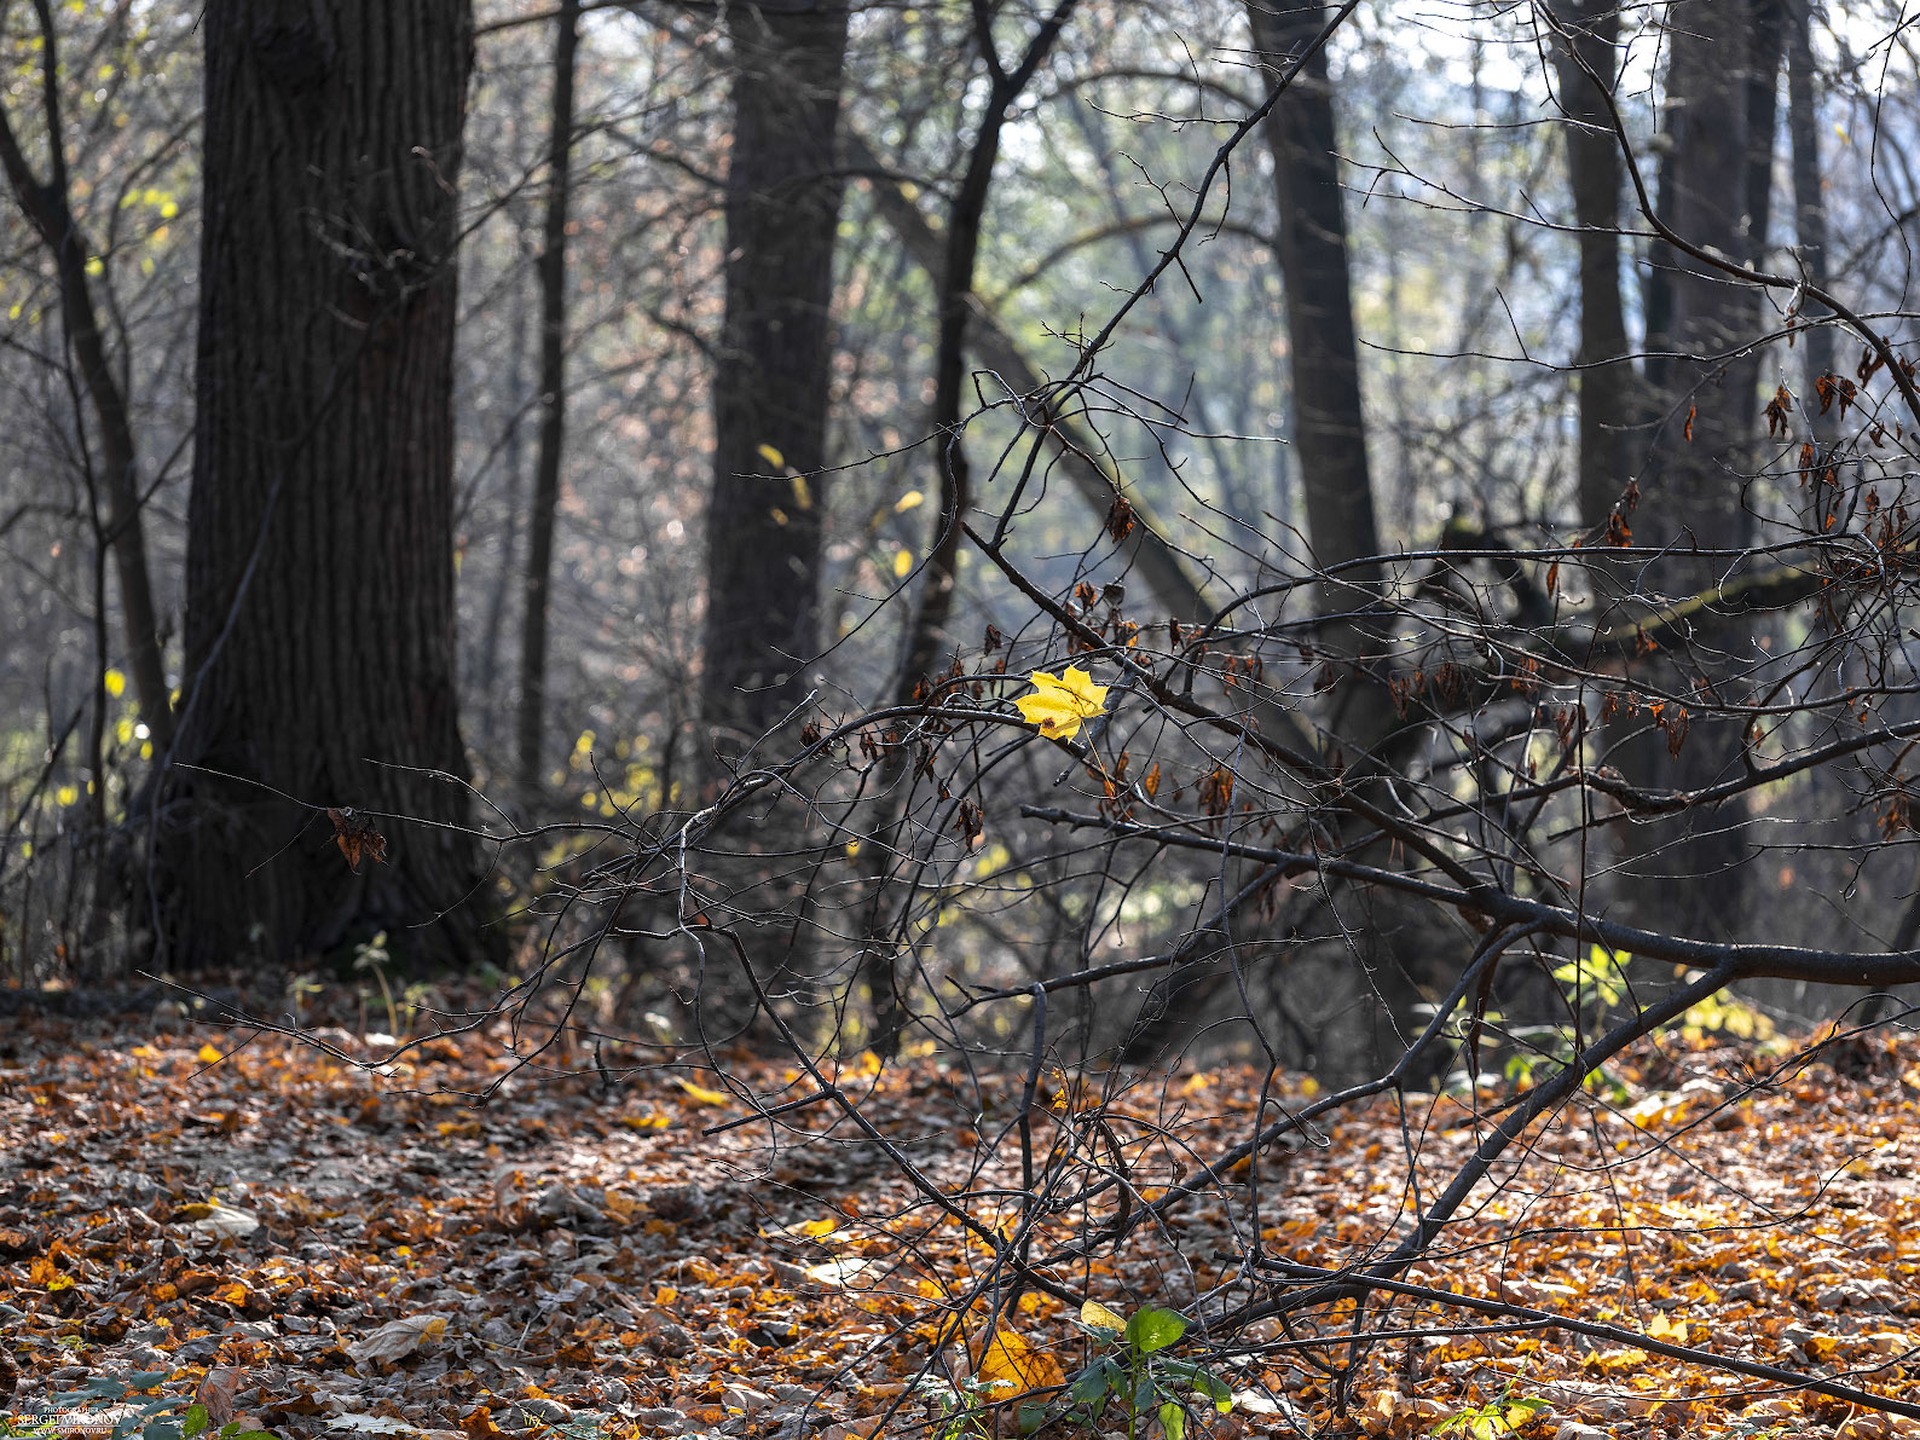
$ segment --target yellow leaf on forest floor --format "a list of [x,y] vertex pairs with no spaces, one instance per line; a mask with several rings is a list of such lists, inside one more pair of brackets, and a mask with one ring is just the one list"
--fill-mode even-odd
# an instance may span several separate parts
[[1636,1370],[1647,1362],[1648,1352],[1637,1347],[1620,1347],[1594,1352],[1586,1356],[1585,1363],[1588,1368],[1608,1372],[1623,1370]]
[[1686,1321],[1671,1318],[1665,1315],[1656,1315],[1647,1328],[1647,1333],[1652,1339],[1669,1341],[1680,1344],[1687,1344],[1690,1340],[1690,1327]]
[[986,1350],[976,1371],[976,1378],[992,1389],[1005,1394],[1023,1393],[1038,1389],[1063,1385],[1065,1381],[1064,1372],[1050,1354],[1035,1350],[1016,1332],[1002,1329],[996,1332]]
[[691,1099],[703,1105],[716,1106],[723,1106],[731,1104],[733,1098],[725,1092],[708,1088],[683,1077],[677,1077],[676,1082]]

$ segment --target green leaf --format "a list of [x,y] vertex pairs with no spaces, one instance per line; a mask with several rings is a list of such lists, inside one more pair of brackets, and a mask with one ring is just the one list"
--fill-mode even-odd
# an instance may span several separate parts
[[1219,1414],[1226,1414],[1231,1411],[1233,1402],[1231,1389],[1223,1380],[1202,1366],[1183,1364],[1181,1370],[1193,1389],[1211,1401]]
[[1178,1403],[1170,1401],[1161,1405],[1158,1412],[1161,1425],[1167,1440],[1182,1440],[1184,1432],[1186,1416],[1184,1410]]
[[211,1416],[204,1405],[197,1401],[189,1407],[183,1419],[183,1440],[194,1440],[211,1426]]
[[126,1376],[123,1381],[128,1389],[142,1391],[156,1388],[166,1383],[170,1376],[170,1371],[158,1371],[133,1373]]
[[1187,1321],[1175,1311],[1154,1307],[1144,1307],[1133,1315],[1127,1324],[1126,1339],[1129,1346],[1142,1354],[1152,1354],[1177,1343],[1186,1331]]
[[1122,1375],[1119,1368],[1110,1357],[1101,1357],[1074,1376],[1070,1382],[1068,1396],[1072,1404],[1091,1405],[1103,1403],[1114,1386],[1114,1381]]
[[1032,1435],[1046,1423],[1048,1416],[1047,1406],[1040,1402],[1030,1401],[1021,1403],[1017,1408],[1016,1413],[1019,1431],[1023,1435]]

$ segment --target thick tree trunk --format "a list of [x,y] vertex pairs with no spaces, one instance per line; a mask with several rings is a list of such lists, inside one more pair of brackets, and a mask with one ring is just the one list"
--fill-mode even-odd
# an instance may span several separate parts
[[557,22],[543,246],[538,267],[542,304],[540,361],[541,423],[529,528],[529,551],[524,580],[519,705],[516,732],[516,777],[522,800],[532,801],[542,789],[542,743],[546,717],[547,650],[553,541],[560,490],[565,414],[566,246],[571,171],[570,156],[574,124],[574,88],[580,0],[562,0]]
[[805,7],[738,4],[728,10],[736,67],[732,88],[734,125],[726,192],[726,321],[714,378],[715,458],[709,515],[702,713],[708,727],[752,739],[776,725],[807,692],[807,666],[819,652],[819,567],[825,502],[834,251],[843,187],[834,147],[848,25],[848,5],[823,0]]
[[1749,264],[1764,270],[1770,230],[1776,133],[1778,126],[1778,89],[1786,35],[1786,0],[1748,0],[1750,11],[1745,77],[1747,97],[1747,143],[1743,248],[1734,254]]
[[[1745,547],[1753,534],[1747,482],[1756,466],[1751,430],[1757,405],[1758,359],[1738,351],[1757,333],[1756,293],[1715,268],[1664,246],[1656,262],[1665,267],[1666,333],[1649,341],[1672,352],[1664,370],[1662,427],[1646,473],[1646,494],[1635,518],[1634,548],[1671,547],[1658,564],[1641,573],[1665,595],[1695,594],[1723,580],[1733,567],[1728,556],[1692,553]],[[1762,42],[1748,0],[1711,0],[1676,11],[1670,30],[1670,62],[1664,123],[1669,143],[1662,218],[1685,240],[1739,261],[1764,247],[1765,212],[1755,213],[1756,154],[1771,138],[1753,135],[1754,117],[1773,114],[1755,95],[1772,84],[1778,44]],[[1724,934],[1737,916],[1747,850],[1744,814],[1730,809],[1637,828],[1617,893],[1630,912],[1648,926],[1704,935]],[[1669,754],[1669,733],[1652,732],[1643,715],[1634,722],[1649,732],[1619,753],[1623,766],[1640,784],[1695,789],[1737,770],[1741,741],[1737,722],[1690,721],[1678,755]],[[1642,660],[1644,679],[1682,709],[1700,705],[1684,645]]]
[[[1818,107],[1809,31],[1811,0],[1787,0],[1789,9],[1786,46],[1789,77],[1789,131],[1792,149],[1791,169],[1799,263],[1808,283],[1825,290],[1829,279],[1828,243],[1819,144]],[[1802,394],[1812,397],[1814,381],[1833,371],[1835,363],[1834,332],[1829,325],[1816,323],[1825,317],[1826,311],[1809,306],[1800,317],[1811,325],[1803,337],[1807,379]],[[1821,416],[1817,403],[1804,408],[1817,443],[1824,447],[1831,443],[1837,424],[1834,416]]]
[[[725,192],[725,324],[713,377],[715,446],[707,541],[707,594],[701,687],[702,789],[710,795],[725,785],[734,757],[790,717],[811,686],[808,667],[820,650],[819,580],[826,505],[835,249],[844,184],[835,149],[849,18],[846,0],[734,4],[726,10],[734,64],[731,88],[733,126]],[[775,801],[768,812],[732,817],[700,862],[715,910],[732,916],[752,964],[771,989],[810,1009],[818,1000],[808,986],[815,941],[804,811]],[[746,987],[722,972],[709,975],[697,1015],[704,1039],[715,1040],[748,1022]]]
[[[205,197],[195,465],[189,519],[186,695],[176,764],[167,779],[159,864],[168,954],[174,963],[232,962],[250,954],[277,960],[330,949],[385,928],[397,953],[417,961],[469,962],[486,949],[476,896],[483,870],[470,832],[454,683],[451,407],[457,180],[471,45],[469,0],[209,0],[201,22],[206,44]],[[363,823],[386,836],[386,863],[363,854],[356,874],[320,807],[353,808],[341,821],[370,850]]]
[[[1758,373],[1757,359],[1730,352],[1753,338],[1758,310],[1755,291],[1699,261],[1667,251],[1670,312],[1667,337],[1676,353],[1666,384],[1667,424],[1656,460],[1656,479],[1640,514],[1645,533],[1635,544],[1689,538],[1703,547],[1741,546],[1751,534],[1741,466],[1748,459]],[[1749,124],[1755,78],[1745,63],[1754,41],[1748,0],[1712,0],[1684,8],[1672,29],[1665,128],[1671,142],[1666,221],[1682,238],[1739,260],[1755,254],[1765,238],[1755,233],[1751,191],[1754,162]],[[1719,574],[1725,562],[1709,560],[1687,567],[1694,575],[1666,587],[1689,592]]]
[[[1320,568],[1339,567],[1340,583],[1322,586],[1315,601],[1322,617],[1317,636],[1336,684],[1324,696],[1321,755],[1362,784],[1387,762],[1380,750],[1397,723],[1388,692],[1371,672],[1382,650],[1377,615],[1372,615],[1383,578],[1359,366],[1333,93],[1324,48],[1309,57],[1266,122],[1278,203],[1277,248],[1283,273],[1293,410],[1292,445],[1309,542]],[[1344,953],[1327,957],[1329,967],[1299,1008],[1312,1014],[1313,1064],[1335,1080],[1391,1063],[1403,1051],[1409,1015],[1420,997],[1420,971],[1446,959],[1410,931],[1406,906],[1332,886],[1333,932],[1352,937]],[[1287,5],[1249,0],[1248,11],[1257,57],[1272,82],[1322,31],[1329,12],[1317,3]],[[1337,814],[1327,821],[1335,835],[1346,826]]]
[[[1314,562],[1340,576],[1318,588],[1318,642],[1334,683],[1319,717],[1319,752],[1361,791],[1374,790],[1397,719],[1387,691],[1372,672],[1380,650],[1378,591],[1383,579],[1350,290],[1349,260],[1333,101],[1323,50],[1309,56],[1271,112],[1266,128],[1278,200],[1276,244],[1284,279],[1293,403],[1292,443]],[[1327,893],[1339,919],[1329,928],[1353,939],[1344,950],[1314,959],[1313,994],[1297,996],[1312,1017],[1305,1029],[1313,1053],[1287,1056],[1290,1063],[1313,1063],[1333,1077],[1371,1073],[1404,1051],[1405,1023],[1419,997],[1418,970],[1443,958],[1409,928],[1409,908],[1329,885]],[[1217,923],[1216,941],[1192,944],[1195,960],[1176,965],[1156,988],[1124,1046],[1128,1056],[1144,1058],[1189,1024],[1242,945],[1271,943],[1257,925],[1228,906]],[[1249,0],[1247,9],[1256,54],[1270,84],[1279,81],[1324,28],[1329,13],[1317,4],[1285,5]],[[1249,865],[1229,874],[1228,889],[1243,893],[1259,876]],[[1336,843],[1345,820],[1331,811],[1323,822]]]
[[[1278,200],[1277,245],[1284,277],[1294,414],[1292,444],[1301,480],[1308,532],[1319,566],[1326,567],[1379,556],[1350,290],[1347,233],[1337,153],[1334,109],[1324,50],[1314,53],[1271,113],[1266,127]],[[1328,14],[1319,4],[1286,5],[1250,0],[1248,12],[1258,58],[1272,80],[1323,28]],[[1342,588],[1323,597],[1323,608],[1338,612],[1355,610],[1363,592]],[[1378,582],[1378,566],[1343,572],[1355,586]]]
[[1579,525],[1590,530],[1605,527],[1630,477],[1626,432],[1638,422],[1640,409],[1625,324],[1619,265],[1620,196],[1623,164],[1607,100],[1616,82],[1620,11],[1614,0],[1563,0],[1559,16],[1566,37],[1556,54],[1562,110],[1570,121],[1566,133],[1567,159],[1579,236],[1580,337],[1577,363],[1579,406],[1578,506]]

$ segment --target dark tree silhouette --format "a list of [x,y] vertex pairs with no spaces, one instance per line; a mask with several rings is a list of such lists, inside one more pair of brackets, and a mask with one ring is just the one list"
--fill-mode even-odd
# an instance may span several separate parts
[[804,693],[804,666],[818,652],[818,580],[824,508],[834,251],[843,186],[834,156],[848,21],[846,3],[737,5],[728,11],[736,67],[732,84],[733,130],[726,186],[726,321],[713,381],[715,452],[708,526],[708,607],[704,633],[703,720],[716,730],[758,735],[777,723]]
[[523,798],[532,799],[541,789],[551,566],[564,449],[566,402],[567,237],[575,102],[575,76],[580,10],[579,0],[564,0],[557,15],[547,173],[547,193],[538,276],[541,294],[539,446],[529,527],[529,553],[524,577],[519,707],[516,722],[516,776]]
[[[450,393],[456,293],[456,194],[472,34],[468,0],[276,4],[215,0],[206,7],[205,216],[186,637],[188,688],[163,802],[159,857],[165,951],[177,964],[318,953],[386,928],[404,954],[456,963],[472,958],[482,942],[471,899],[482,870],[468,817],[454,683]],[[333,829],[319,807],[351,808],[348,825],[374,825],[388,840],[385,864],[364,855],[356,873],[331,843]]]

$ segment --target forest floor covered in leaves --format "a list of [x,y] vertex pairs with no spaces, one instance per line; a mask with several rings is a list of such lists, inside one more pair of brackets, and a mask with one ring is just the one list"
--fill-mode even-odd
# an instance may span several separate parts
[[[1030,1291],[995,1319],[993,1247],[943,1213],[830,1103],[796,1105],[771,1125],[753,1110],[812,1095],[817,1079],[779,1063],[563,1077],[515,1059],[505,1030],[427,1040],[393,1063],[348,1029],[320,1030],[326,1049],[248,1030],[19,1016],[0,1041],[0,1414],[63,1414],[50,1434],[73,1431],[79,1402],[49,1399],[117,1375],[283,1435],[722,1435],[792,1440],[940,1433],[941,1404],[913,1383],[930,1372],[1057,1384],[1086,1362],[1091,1341],[1071,1303]],[[1572,1108],[1505,1162],[1408,1280],[1420,1286],[1632,1329],[1657,1350],[1411,1297],[1365,1315],[1385,1335],[1359,1352],[1323,1343],[1353,1321],[1351,1303],[1251,1334],[1264,1348],[1216,1362],[1235,1394],[1231,1414],[1195,1416],[1214,1435],[1840,1435],[1852,1440],[1920,1433],[1914,1422],[1656,1352],[1689,1347],[1831,1378],[1899,1400],[1920,1393],[1920,1190],[1914,1178],[1920,1039],[1895,1032],[1760,1055],[1704,1037],[1666,1036],[1619,1071],[1620,1088]],[[1232,1302],[1247,1253],[1336,1265],[1379,1254],[1486,1134],[1495,1102],[1411,1095],[1404,1110],[1382,1100],[1195,1199],[1059,1280],[1122,1314],[1149,1302],[1188,1311]],[[1059,1238],[1165,1193],[1160,1187],[1313,1088],[1262,1074],[1224,1070],[1044,1078],[1034,1146],[1067,1159],[1095,1132],[1117,1183],[1080,1194]],[[1024,1076],[980,1077],[930,1056],[892,1066],[848,1061],[838,1083],[914,1165],[1000,1234],[1013,1234]],[[989,1438],[1002,1416],[957,1429]]]

